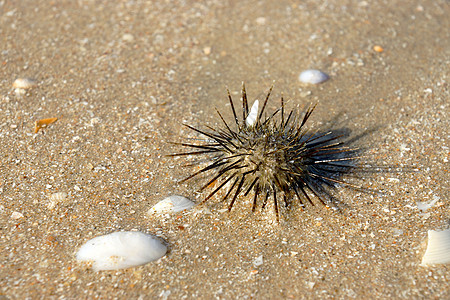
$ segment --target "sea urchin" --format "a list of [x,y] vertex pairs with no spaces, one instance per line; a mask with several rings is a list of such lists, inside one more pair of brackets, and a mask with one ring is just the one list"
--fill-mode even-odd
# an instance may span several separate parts
[[253,190],[253,201],[252,212],[257,208],[258,199],[262,198],[262,210],[266,206],[268,199],[272,198],[277,221],[279,220],[279,208],[281,196],[286,207],[296,198],[302,207],[306,203],[314,204],[314,198],[324,205],[336,207],[339,201],[328,191],[337,184],[359,189],[359,187],[342,180],[341,177],[355,168],[354,162],[357,157],[358,150],[346,147],[341,135],[336,135],[332,132],[311,131],[305,128],[305,124],[316,107],[311,105],[302,116],[293,111],[285,112],[283,97],[281,97],[281,106],[272,114],[263,116],[272,88],[268,92],[260,112],[258,113],[259,103],[257,99],[249,111],[246,90],[243,84],[242,91],[242,120],[239,120],[229,90],[228,97],[234,118],[235,125],[229,125],[217,109],[217,113],[225,127],[218,129],[207,126],[208,130],[202,130],[185,124],[185,126],[207,138],[202,144],[182,143],[176,144],[196,149],[196,151],[174,154],[170,156],[199,155],[206,155],[209,163],[182,181],[183,182],[203,173],[211,172],[212,178],[198,190],[202,191],[214,183],[218,185],[203,201],[204,203],[229,183],[223,201],[231,198],[228,208],[230,211],[241,192],[245,197]]

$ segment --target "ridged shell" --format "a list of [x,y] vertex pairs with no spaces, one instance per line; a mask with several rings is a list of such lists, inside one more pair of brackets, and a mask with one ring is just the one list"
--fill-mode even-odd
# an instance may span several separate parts
[[426,251],[422,259],[422,265],[439,264],[445,264],[450,263],[450,229],[445,230],[441,231],[428,230],[428,243]]

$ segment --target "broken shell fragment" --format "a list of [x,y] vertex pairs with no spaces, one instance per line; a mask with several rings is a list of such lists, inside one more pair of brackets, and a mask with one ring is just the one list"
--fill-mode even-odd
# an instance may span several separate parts
[[167,197],[149,209],[148,214],[152,215],[153,214],[159,214],[176,212],[180,212],[184,210],[188,210],[196,204],[183,196],[173,195],[168,197]]
[[151,235],[145,234],[141,232],[136,232],[116,232],[94,238],[86,242],[79,250],[76,256],[78,261],[83,261],[92,262],[92,267],[94,271],[123,269],[137,266],[145,264],[151,261],[157,260],[165,255],[167,248],[159,239]]
[[57,122],[57,118],[49,118],[45,119],[42,119],[38,121],[35,122],[35,131],[33,132],[37,133],[41,128],[45,128],[50,124],[55,122],[56,120]]
[[428,202],[416,202],[417,204],[417,208],[424,213],[431,208],[436,204],[436,202],[440,200],[440,198],[436,196],[434,196],[432,201]]
[[257,118],[258,110],[259,101],[257,100],[256,99],[252,107],[251,108],[250,112],[247,117],[246,120],[246,125],[249,126],[253,126]]
[[426,251],[422,259],[422,265],[443,264],[450,263],[450,229],[445,230],[441,231],[428,230],[428,243]]

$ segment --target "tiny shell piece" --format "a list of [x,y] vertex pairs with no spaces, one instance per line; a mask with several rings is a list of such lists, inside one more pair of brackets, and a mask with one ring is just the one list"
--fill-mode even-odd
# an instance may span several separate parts
[[18,89],[24,89],[22,90],[30,89],[37,85],[37,81],[31,78],[17,78],[13,83],[13,88]]
[[134,36],[131,34],[125,34],[122,36],[122,40],[126,42],[133,42],[134,40]]
[[66,201],[67,197],[67,193],[63,192],[57,192],[59,193],[55,193],[49,196],[49,201],[47,205],[47,206],[49,209],[53,209],[60,203]]
[[116,232],[94,238],[86,242],[79,250],[76,256],[78,261],[88,261],[93,263],[92,266],[94,271],[123,269],[131,267],[139,266],[158,259],[165,255],[167,248],[159,239],[151,235],[145,234],[141,232]]
[[259,101],[257,100],[256,99],[252,107],[251,108],[250,112],[247,117],[246,120],[247,127],[248,126],[253,126],[257,118],[258,110]]
[[45,128],[46,127],[50,124],[55,122],[56,120],[57,122],[57,118],[48,118],[46,119],[42,119],[38,121],[35,122],[35,133],[37,133],[41,128]]
[[426,251],[422,259],[422,265],[443,264],[450,263],[450,229],[445,230],[441,231],[428,230],[428,243]]
[[303,82],[304,83],[314,84],[318,84],[323,82],[329,79],[329,76],[325,73],[319,70],[309,69],[311,70],[306,70],[302,72],[299,76],[299,81]]
[[184,210],[188,210],[196,204],[183,196],[173,195],[168,197],[167,197],[149,209],[148,214],[152,215],[153,214],[161,214],[166,213],[179,212]]
[[211,54],[211,52],[212,48],[210,47],[204,47],[203,50],[204,54],[207,55]]

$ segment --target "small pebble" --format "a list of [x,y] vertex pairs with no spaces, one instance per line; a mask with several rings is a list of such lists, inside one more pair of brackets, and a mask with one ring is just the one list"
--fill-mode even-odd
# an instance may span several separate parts
[[380,53],[384,51],[384,50],[381,46],[377,45],[376,44],[373,48],[373,50]]
[[151,208],[149,209],[148,214],[151,215],[156,214],[160,214],[176,212],[180,212],[184,210],[188,210],[196,204],[183,196],[173,195],[166,198],[159,202]]
[[259,25],[265,25],[266,23],[266,18],[264,17],[259,17],[256,19],[256,23]]
[[204,47],[203,49],[203,53],[206,55],[212,54],[211,53],[212,48],[210,47]]
[[323,82],[329,79],[329,76],[325,73],[319,70],[316,70],[312,69],[310,70],[306,70],[302,72],[299,76],[298,80],[304,83],[314,84],[318,84]]
[[122,40],[126,42],[130,42],[134,41],[134,36],[131,34],[125,34],[122,36]]

